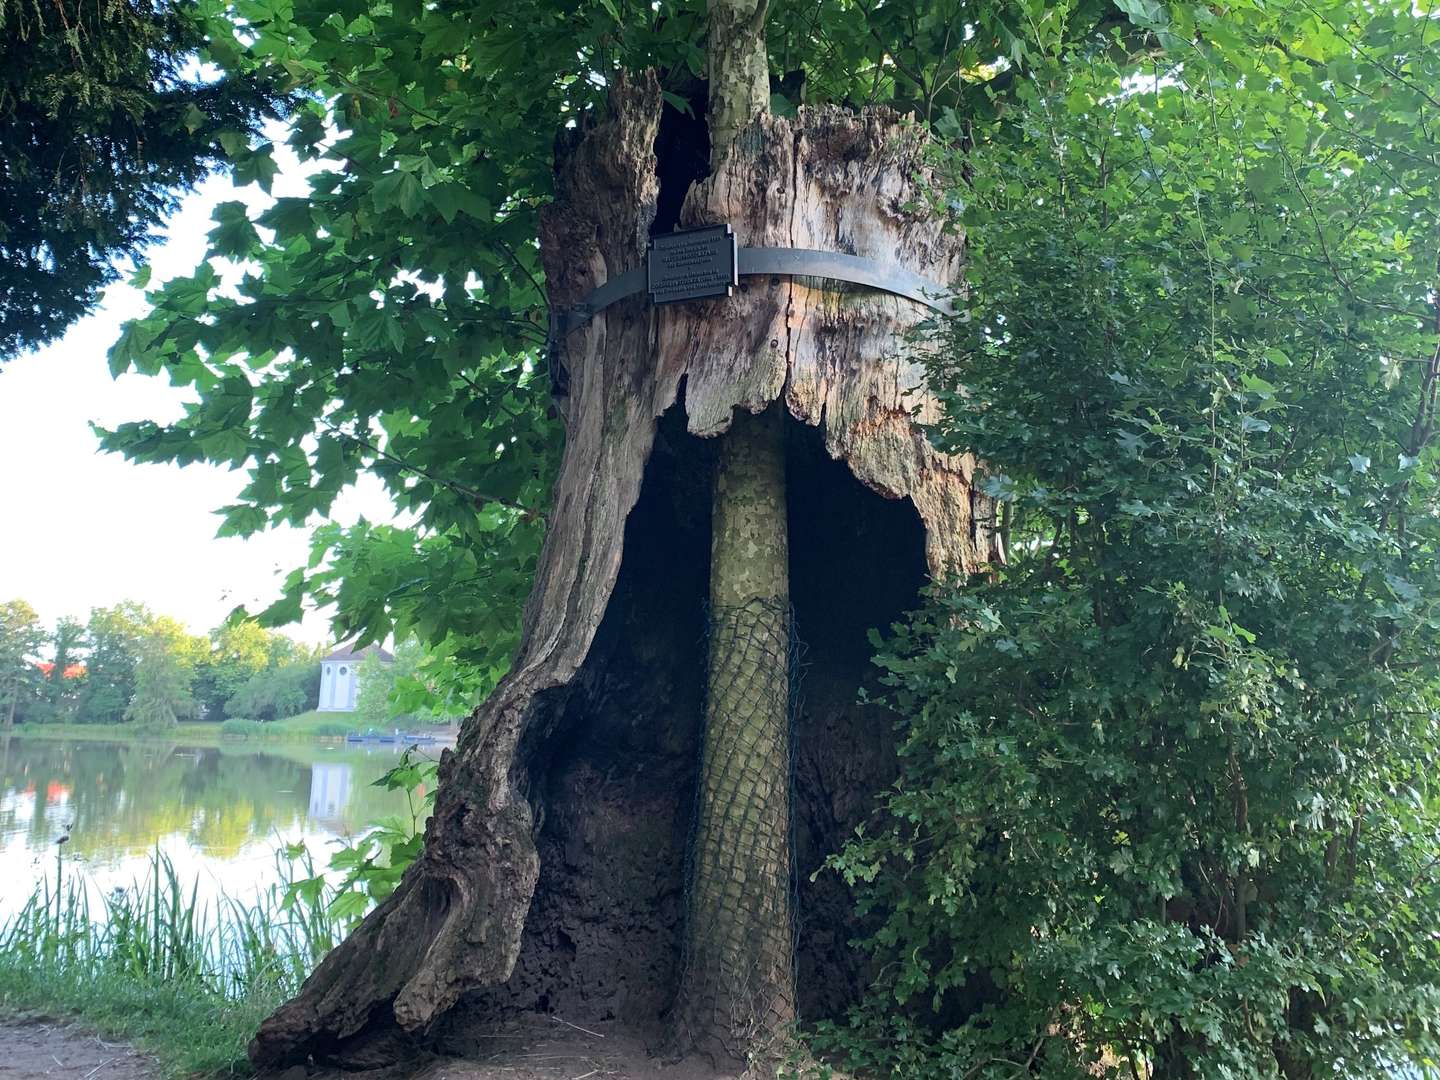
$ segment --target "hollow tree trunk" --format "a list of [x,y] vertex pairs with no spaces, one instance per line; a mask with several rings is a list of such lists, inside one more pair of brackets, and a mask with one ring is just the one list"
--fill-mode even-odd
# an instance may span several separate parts
[[[464,726],[459,745],[442,756],[439,793],[421,855],[392,895],[322,962],[297,996],[261,1025],[250,1054],[262,1066],[315,1058],[355,1064],[384,1059],[386,1033],[423,1034],[468,991],[504,985],[515,967],[540,872],[536,841],[547,765],[567,736],[561,717],[585,711],[587,688],[574,681],[610,601],[623,556],[625,520],[636,502],[660,415],[681,401],[691,435],[721,436],[742,412],[759,415],[776,403],[795,422],[820,428],[826,450],[875,493],[912,502],[925,531],[927,561],[933,574],[975,571],[997,555],[987,504],[972,489],[973,460],[936,453],[919,427],[938,412],[903,342],[925,311],[904,298],[799,279],[749,277],[735,297],[651,309],[640,297],[620,302],[568,336],[563,349],[570,393],[558,402],[568,433],[545,540],[513,670]],[[928,212],[924,135],[890,112],[804,108],[794,118],[757,117],[684,200],[681,224],[729,222],[743,245],[829,249],[881,259],[940,283],[957,279],[963,244]],[[555,200],[542,217],[541,242],[552,305],[571,306],[604,281],[641,264],[654,219],[659,188],[655,150],[662,100],[654,78],[616,79],[608,118],[566,134],[559,151]],[[585,958],[567,952],[547,971],[577,971]],[[537,940],[535,949],[577,947]]]

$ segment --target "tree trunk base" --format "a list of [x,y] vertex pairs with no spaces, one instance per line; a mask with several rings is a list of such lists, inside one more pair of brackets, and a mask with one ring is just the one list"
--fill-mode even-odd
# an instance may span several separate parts
[[[915,425],[936,409],[900,342],[925,311],[899,298],[782,279],[751,279],[736,298],[653,309],[637,298],[614,305],[566,341],[569,396],[560,402],[569,432],[548,532],[513,669],[442,757],[439,794],[422,855],[390,898],[319,966],[298,995],[264,1022],[249,1051],[259,1067],[317,1060],[368,1065],[403,1059],[419,1042],[451,1053],[485,1045],[501,1025],[527,1015],[625,1026],[653,1048],[663,1044],[678,984],[686,873],[700,744],[713,442],[738,407],[755,413],[781,398],[787,411],[792,593],[798,636],[807,648],[794,751],[798,1011],[805,1018],[838,1014],[866,984],[866,965],[847,944],[858,933],[847,892],[834,876],[808,877],[866,815],[894,769],[889,715],[854,702],[869,672],[867,630],[886,626],[914,604],[927,574],[973,571],[998,555],[985,502],[971,490],[972,461],[937,454]],[[730,221],[743,244],[826,248],[888,258],[933,280],[954,280],[962,242],[924,214],[922,137],[891,115],[821,110],[759,121],[734,156],[685,196],[682,222]],[[680,205],[673,192],[662,197],[656,154],[662,104],[654,79],[615,86],[611,118],[566,145],[542,236],[552,304],[567,307],[608,278],[640,265],[658,205]]]

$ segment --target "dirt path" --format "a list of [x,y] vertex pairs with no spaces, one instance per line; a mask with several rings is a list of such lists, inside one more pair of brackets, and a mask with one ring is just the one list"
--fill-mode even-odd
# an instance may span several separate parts
[[35,1080],[42,1077],[70,1080],[154,1080],[160,1074],[152,1061],[124,1044],[104,1041],[94,1033],[65,1020],[43,1015],[0,1017],[0,1080]]
[[[420,1056],[401,1067],[362,1073],[316,1072],[304,1080],[439,1080],[740,1080],[733,1072],[715,1070],[709,1063],[693,1059],[672,1063],[651,1055],[644,1043],[631,1032],[614,1025],[598,1024],[591,1028],[576,1026],[558,1018],[537,1018],[467,1037],[457,1035],[457,1044],[449,1048],[463,1057]],[[302,1080],[300,1069],[279,1074],[273,1080]]]
[[[486,1036],[483,1043],[477,1041],[467,1059],[424,1056],[403,1069],[391,1068],[370,1073],[346,1074],[292,1069],[269,1075],[269,1080],[355,1080],[356,1076],[385,1080],[650,1080],[733,1080],[698,1062],[667,1064],[650,1056],[641,1043],[621,1031],[597,1031],[537,1022]],[[14,1014],[0,1017],[0,1080],[157,1080],[163,1073],[154,1061],[121,1042],[108,1042],[78,1023],[44,1014]]]

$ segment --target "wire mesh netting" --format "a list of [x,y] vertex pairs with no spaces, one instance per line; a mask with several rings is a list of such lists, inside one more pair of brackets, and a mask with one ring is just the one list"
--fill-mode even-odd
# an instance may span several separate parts
[[788,603],[757,598],[737,607],[710,608],[707,694],[694,830],[688,856],[687,932],[678,1012],[683,1038],[693,1046],[717,1040],[726,1054],[739,1060],[785,1031],[795,1018],[794,985],[795,911],[792,848],[792,733],[798,698],[800,652]]

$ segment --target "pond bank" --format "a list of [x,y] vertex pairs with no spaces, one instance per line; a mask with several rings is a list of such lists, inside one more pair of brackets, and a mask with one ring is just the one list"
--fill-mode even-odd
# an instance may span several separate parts
[[217,747],[222,743],[221,722],[184,722],[171,729],[161,731],[125,724],[18,724],[9,731],[0,730],[0,737],[11,737],[29,740],[36,739],[68,741],[183,744],[189,746]]
[[[232,722],[189,721],[161,730],[126,724],[107,725],[65,724],[21,724],[8,731],[0,729],[0,737],[73,741],[171,744],[196,747],[218,747],[226,743],[243,742],[269,743],[312,742],[331,745],[344,743],[347,735],[364,733],[370,725],[335,720],[335,714],[308,713],[285,720],[242,727]],[[417,726],[407,729],[407,733],[433,736],[437,747],[453,745],[458,733],[458,725],[444,726]]]

